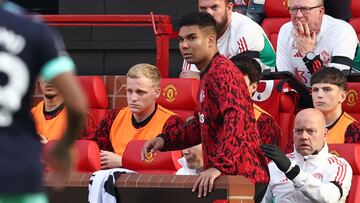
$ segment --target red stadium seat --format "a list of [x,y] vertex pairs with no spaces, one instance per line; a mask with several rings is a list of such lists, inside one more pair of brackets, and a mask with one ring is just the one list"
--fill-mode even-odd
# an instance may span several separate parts
[[354,17],[360,17],[360,1],[356,0],[351,0],[350,3],[351,16]]
[[160,86],[161,88],[161,94],[157,102],[164,107],[176,113],[185,119],[193,115],[197,102],[197,94],[199,86],[199,80],[191,78],[162,78]]
[[280,140],[280,147],[283,151],[286,149],[288,138],[293,127],[293,122],[295,117],[295,113],[296,109],[298,96],[287,83],[284,83],[283,80],[263,80],[259,82],[259,86],[252,98],[254,102],[270,114],[275,120],[278,124],[282,131],[282,136]]
[[134,140],[129,142],[124,152],[122,160],[124,168],[129,169],[135,171],[139,173],[150,174],[175,174],[177,170],[182,166],[176,161],[182,157],[181,151],[157,152],[150,157],[144,161],[141,161],[141,150],[146,140]]
[[270,41],[273,46],[274,50],[278,49],[277,48],[277,40],[279,31],[282,25],[283,25],[288,22],[289,22],[290,19],[288,18],[265,18],[262,23],[262,27],[264,31],[268,37]]
[[[79,172],[93,172],[99,170],[100,170],[100,151],[98,146],[96,142],[88,140],[77,140],[74,145],[75,151],[75,163],[76,171]],[[53,147],[56,142],[59,142],[52,140],[54,141],[49,141],[44,147],[44,155],[46,155]],[[51,169],[47,168],[47,171],[51,171]]]
[[351,18],[349,22],[351,24],[355,31],[357,35],[359,40],[360,40],[360,17],[356,18]]
[[359,39],[360,39],[360,1],[358,0],[351,0],[350,4],[351,14],[351,18],[349,22],[352,25],[356,32]]
[[77,76],[78,80],[82,88],[83,89],[88,101],[89,112],[90,116],[92,116],[96,125],[105,117],[108,111],[109,104],[108,103],[108,98],[104,80],[103,77],[99,76]]
[[346,100],[342,103],[343,110],[352,116],[357,120],[360,121],[360,100],[359,102],[360,96],[360,83],[358,82],[348,82],[348,88]]
[[289,13],[286,9],[283,0],[274,0],[270,1],[265,1],[264,8],[265,6],[265,17],[262,23],[262,27],[264,31],[268,37],[274,48],[276,51],[277,45],[277,41],[278,33],[282,25],[290,21],[290,17]]
[[289,12],[288,12],[284,3],[284,0],[273,0],[269,1],[265,1],[264,5],[265,13],[265,17],[267,18],[271,18],[288,17],[289,19],[290,15]]
[[329,149],[331,153],[338,155],[343,158],[347,160],[352,168],[353,172],[352,184],[350,190],[349,194],[347,198],[347,203],[356,203],[360,202],[360,144],[329,144]]

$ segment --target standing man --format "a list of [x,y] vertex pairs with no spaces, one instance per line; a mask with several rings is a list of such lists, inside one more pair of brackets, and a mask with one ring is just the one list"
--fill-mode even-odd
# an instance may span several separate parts
[[[198,9],[202,12],[207,12],[213,16],[216,22],[217,30],[217,46],[220,53],[226,57],[230,58],[238,53],[246,52],[250,52],[254,58],[258,60],[263,69],[270,69],[275,70],[275,61],[276,59],[275,52],[271,44],[263,30],[258,24],[242,14],[232,11],[233,7],[233,4],[231,0],[198,0]],[[195,77],[199,78],[200,68],[185,59],[180,77]]]
[[[63,137],[51,152],[50,164],[56,169],[62,170],[62,175],[69,175],[71,167],[71,147],[80,132],[86,113],[86,100],[74,77],[74,63],[65,53],[62,44],[57,35],[41,22],[32,20],[20,13],[24,12],[13,5],[9,7],[7,2],[0,2],[0,39],[0,155],[0,164],[3,169],[0,173],[0,202],[7,202],[23,203],[27,202],[46,203],[47,199],[42,188],[42,170],[40,162],[41,148],[42,147],[29,111],[30,105],[30,96],[37,76],[41,75],[46,81],[52,81],[64,98],[65,103],[68,107],[68,127]],[[66,182],[66,177],[59,177]]]
[[277,46],[276,63],[278,71],[289,71],[295,75],[297,79],[309,87],[311,75],[323,66],[331,66],[343,70],[349,70],[352,66],[358,42],[357,36],[352,26],[344,21],[325,15],[325,10],[323,4],[323,0],[289,0],[289,12],[291,16],[291,21],[283,25],[279,32]]
[[329,153],[326,141],[328,131],[325,126],[325,120],[321,112],[315,109],[306,109],[299,112],[295,118],[293,131],[295,143],[294,142],[295,151],[285,156],[277,146],[268,144],[261,147],[267,157],[274,161],[269,164],[270,182],[262,203],[268,203],[277,202],[288,203],[299,202],[303,203],[308,202],[339,202],[344,203],[349,192],[352,179],[352,171],[351,167],[346,160]]
[[218,52],[216,38],[216,24],[214,18],[206,12],[186,14],[181,20],[179,34],[179,48],[184,59],[189,63],[195,64],[201,71],[201,81],[199,89],[198,111],[194,113],[194,117],[185,123],[181,120],[173,117],[166,122],[162,134],[146,142],[141,153],[143,159],[149,153],[159,150],[166,151],[184,149],[202,143],[203,148],[204,166],[205,171],[200,175],[193,187],[193,191],[198,190],[198,197],[205,196],[212,190],[214,180],[221,174],[234,175],[243,175],[256,185],[256,193],[255,200],[262,200],[261,192],[265,190],[268,179],[265,160],[259,148],[260,140],[253,111],[251,99],[241,72],[231,61]]

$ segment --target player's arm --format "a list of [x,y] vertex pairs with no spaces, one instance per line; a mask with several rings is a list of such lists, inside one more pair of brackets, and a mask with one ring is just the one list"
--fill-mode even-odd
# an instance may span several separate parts
[[41,76],[44,80],[51,81],[55,86],[63,97],[67,110],[67,128],[63,136],[48,155],[50,164],[53,168],[59,170],[61,173],[59,177],[63,177],[64,182],[70,173],[72,166],[72,145],[79,136],[82,129],[83,129],[87,112],[87,104],[86,99],[75,77],[75,65],[71,59],[67,54],[60,36],[53,30],[45,26],[41,26],[41,29],[39,33],[40,42],[36,48],[37,53],[39,57],[40,73]]
[[185,60],[183,61],[182,72],[181,72],[179,77],[182,78],[193,78],[200,79],[200,72],[196,67],[194,64],[191,64],[187,63]]
[[289,38],[290,40],[290,34],[287,33],[290,32],[288,27],[286,23],[285,25],[282,26],[279,32],[277,43],[276,60],[276,69],[279,71],[286,71],[295,72],[293,71],[289,71],[292,69],[290,59],[291,61],[290,49],[288,49],[288,43],[290,43]]
[[85,97],[73,73],[67,72],[59,75],[55,77],[52,81],[64,99],[64,101],[68,111],[68,120],[67,129],[63,137],[63,142],[70,145],[79,137],[80,133],[84,126],[85,119],[87,112],[87,102]]

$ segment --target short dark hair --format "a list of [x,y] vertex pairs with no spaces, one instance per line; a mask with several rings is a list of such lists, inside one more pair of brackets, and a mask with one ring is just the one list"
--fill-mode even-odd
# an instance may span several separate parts
[[255,82],[259,82],[262,76],[261,72],[262,70],[260,65],[253,57],[249,56],[246,52],[242,52],[232,57],[231,58],[230,60],[238,67],[243,74],[243,75],[247,75],[250,81],[250,85],[251,84]]
[[211,27],[214,32],[216,33],[216,23],[213,17],[213,16],[206,12],[192,12],[187,14],[181,18],[178,25],[179,27],[180,28],[184,26],[191,26],[195,25],[199,26],[200,29],[207,27]]
[[323,67],[323,68],[315,72],[312,76],[310,80],[310,85],[313,86],[314,84],[323,83],[327,83],[335,85],[343,89],[343,90],[347,90],[347,80],[345,74],[338,69],[333,67]]

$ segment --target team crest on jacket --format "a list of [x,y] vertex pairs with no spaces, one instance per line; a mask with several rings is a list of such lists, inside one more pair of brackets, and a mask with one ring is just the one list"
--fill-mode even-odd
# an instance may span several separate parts
[[199,102],[202,103],[203,103],[205,97],[205,93],[203,89],[201,89],[199,95]]
[[319,173],[316,173],[312,175],[314,176],[314,177],[322,181],[323,179],[323,174]]

